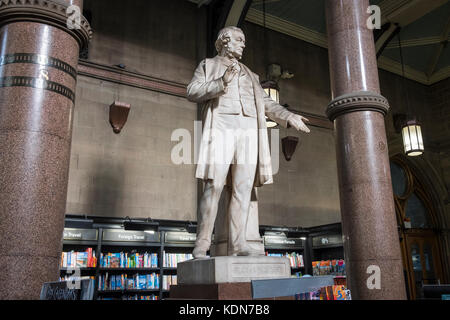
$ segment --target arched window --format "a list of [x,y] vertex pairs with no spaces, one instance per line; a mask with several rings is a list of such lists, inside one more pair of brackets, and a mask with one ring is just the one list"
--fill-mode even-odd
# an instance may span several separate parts
[[429,193],[415,173],[403,158],[399,156],[391,159],[390,165],[394,197],[397,219],[400,231],[401,246],[407,286],[408,286],[408,296],[412,299],[417,299],[422,297],[422,285],[436,283],[442,280],[441,265],[441,252],[438,242],[438,238],[434,231],[437,226],[432,203]]
[[411,169],[400,157],[398,157],[391,160],[390,165],[393,189],[397,215],[399,225],[408,229],[432,229],[434,226],[434,213],[432,203],[427,191]]
[[419,228],[423,229],[432,227],[429,221],[427,209],[424,203],[414,191],[408,199],[406,203],[405,212],[405,218],[410,221],[411,228]]

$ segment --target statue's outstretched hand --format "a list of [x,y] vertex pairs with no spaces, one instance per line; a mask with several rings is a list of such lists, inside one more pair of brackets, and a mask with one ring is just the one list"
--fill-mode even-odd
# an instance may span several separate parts
[[310,130],[305,124],[304,121],[309,121],[308,119],[300,115],[296,114],[292,114],[289,118],[288,120],[288,124],[295,128],[297,131],[301,131],[309,134]]

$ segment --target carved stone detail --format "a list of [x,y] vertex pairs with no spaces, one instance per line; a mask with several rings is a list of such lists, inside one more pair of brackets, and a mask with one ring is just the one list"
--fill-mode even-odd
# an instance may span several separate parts
[[333,121],[339,116],[346,113],[358,111],[375,111],[380,112],[384,115],[386,115],[389,109],[389,105],[388,100],[379,94],[373,92],[367,91],[363,91],[359,92],[355,92],[343,95],[336,98],[330,102],[327,108],[326,113],[329,119]]
[[66,12],[68,6],[60,3],[49,0],[0,0],[0,27],[7,24],[14,22],[22,21],[37,22],[53,26],[62,29],[70,34],[76,39],[80,46],[80,50],[87,46],[88,42],[92,37],[93,32],[86,18],[81,15],[80,28],[78,29],[69,29],[67,22],[69,18]]

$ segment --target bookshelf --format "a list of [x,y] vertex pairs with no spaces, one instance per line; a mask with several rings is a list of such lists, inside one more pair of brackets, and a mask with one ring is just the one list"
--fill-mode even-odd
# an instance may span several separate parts
[[344,256],[344,251],[342,235],[339,230],[329,230],[328,232],[319,234],[311,238],[312,240],[311,247],[313,262],[313,275],[333,275],[337,284],[346,285],[346,272]]
[[[85,252],[91,247],[93,257],[97,258],[95,267],[80,266],[76,268],[76,276],[85,277],[90,277],[94,279],[94,299],[102,300],[121,299],[164,299],[169,297],[168,284],[176,284],[177,266],[179,262],[192,258],[191,254],[194,247],[196,238],[195,229],[189,228],[193,226],[193,222],[185,221],[151,220],[158,223],[158,228],[154,231],[124,230],[124,222],[131,219],[89,217],[93,222],[89,228],[79,228],[66,226],[64,230],[63,247],[63,252]],[[313,274],[312,262],[320,260],[344,259],[342,237],[339,231],[340,224],[304,229],[311,234],[295,235],[295,229],[293,235],[286,231],[280,232],[278,227],[264,226],[266,230],[262,231],[266,253],[273,255],[283,255],[287,253],[291,255],[291,273],[294,278],[298,274]],[[157,279],[157,287],[143,285],[144,281],[141,278],[142,286],[136,285],[129,287],[123,283],[113,285],[116,290],[111,290],[110,285],[102,287],[102,283],[106,278],[111,279],[132,279],[138,275],[142,277],[152,276]],[[153,264],[146,259],[142,265],[129,264],[128,259],[136,254],[141,257],[153,254]],[[74,276],[73,268],[66,266],[61,266],[60,272],[61,276]],[[115,257],[114,267],[111,264],[111,257],[108,265],[101,261],[109,254],[120,254]],[[120,252],[123,256],[121,265]],[[128,263],[124,264],[125,256]],[[303,264],[299,263],[302,257]]]
[[168,297],[169,289],[171,284],[177,284],[177,267],[178,263],[191,259],[193,259],[192,252],[194,248],[196,239],[196,234],[183,231],[172,231],[168,230],[164,232],[164,238],[162,250],[163,254],[162,259],[162,298]]
[[341,234],[326,234],[318,236],[312,238],[313,259],[316,260],[344,259],[344,254],[343,243]]
[[96,268],[96,250],[98,242],[98,230],[92,229],[85,229],[65,228],[63,236],[63,251],[61,256],[60,269],[60,280],[70,277],[95,278]]
[[[92,253],[96,260],[96,267],[84,267],[76,264],[72,267],[62,264],[60,269],[61,277],[79,276],[95,278],[94,287],[94,300],[137,299],[154,300],[168,297],[170,283],[176,283],[177,265],[180,262],[190,258],[195,243],[196,235],[179,228],[167,226],[161,226],[158,231],[135,231],[125,230],[114,218],[109,222],[103,217],[100,224],[93,224],[92,229],[70,228],[64,228],[63,252],[85,252],[88,248],[92,248]],[[145,281],[150,276],[152,280]]]
[[102,230],[101,246],[97,282],[96,299],[123,299],[133,295],[140,297],[148,297],[152,299],[160,297],[160,292],[161,274],[159,258],[161,254],[161,236],[160,232],[152,231],[132,231],[120,229],[110,229],[106,228]]
[[299,277],[306,274],[307,268],[306,263],[309,261],[305,261],[305,240],[301,238],[287,237],[286,232],[274,232],[266,231],[263,236],[264,240],[264,244],[266,255],[279,256],[285,256],[289,258],[291,266],[291,275],[294,277]]

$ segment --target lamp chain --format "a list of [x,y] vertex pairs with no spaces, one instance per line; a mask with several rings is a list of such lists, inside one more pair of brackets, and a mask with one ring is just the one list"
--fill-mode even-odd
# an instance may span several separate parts
[[266,69],[265,71],[266,73],[266,81],[268,78],[267,70],[268,62],[268,47],[267,38],[266,19],[266,0],[263,0],[263,28],[264,32],[263,37],[264,37],[263,42],[264,40],[264,65]]
[[409,101],[409,92],[406,86],[405,69],[403,56],[403,52],[401,42],[401,35],[400,37],[401,29],[398,34],[398,39],[399,45],[400,55],[402,70],[402,78],[403,76],[402,83],[403,91],[405,91],[406,95],[406,109],[407,121],[411,119],[407,119],[412,115],[411,113]]

